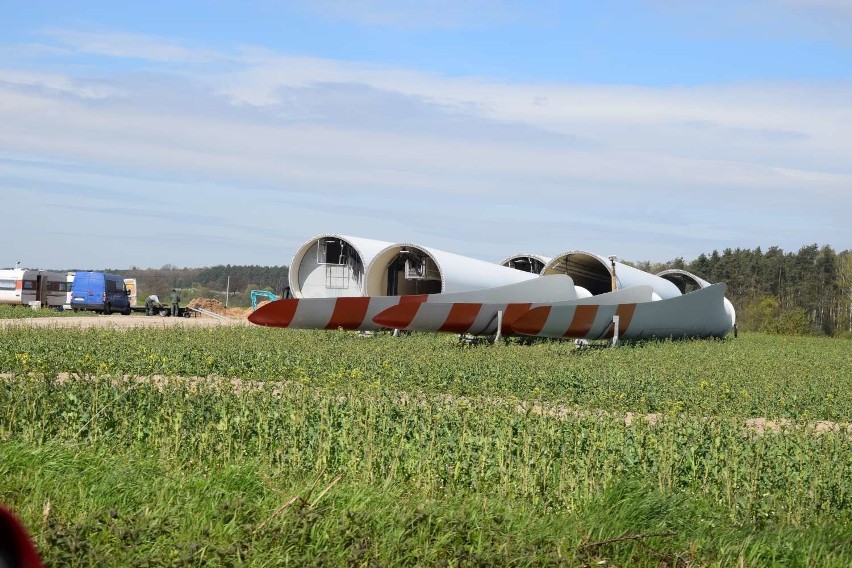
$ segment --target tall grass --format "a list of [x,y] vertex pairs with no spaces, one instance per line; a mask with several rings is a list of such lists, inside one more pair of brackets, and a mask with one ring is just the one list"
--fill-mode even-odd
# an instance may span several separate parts
[[[849,396],[840,396],[849,383],[847,342],[745,336],[736,341],[650,343],[623,349],[575,352],[561,342],[464,349],[441,335],[367,340],[351,334],[280,333],[254,329],[95,331],[10,329],[0,335],[0,439],[0,498],[21,514],[51,565],[585,565],[603,563],[646,566],[728,565],[845,566],[852,560],[852,443]],[[768,428],[756,428],[745,419],[757,415],[774,420]],[[820,428],[815,418],[831,418],[840,424]],[[641,413],[630,422],[627,411]]]
[[817,434],[809,424],[792,423],[773,433],[750,431],[741,420],[728,418],[701,419],[677,414],[654,423],[639,419],[627,427],[622,416],[568,413],[557,416],[519,408],[514,402],[469,399],[457,400],[431,395],[402,398],[384,388],[323,392],[299,388],[237,390],[224,381],[194,383],[99,379],[58,381],[21,378],[0,383],[0,406],[9,410],[0,417],[0,435],[37,446],[50,442],[118,445],[180,463],[204,462],[217,467],[242,462],[249,456],[266,466],[304,475],[324,470],[370,484],[403,483],[433,497],[449,490],[483,492],[509,499],[522,499],[543,512],[572,508],[620,478],[650,479],[661,491],[690,490],[724,504],[743,523],[772,519],[798,523],[851,508],[852,432]]
[[[666,493],[634,481],[617,482],[574,510],[542,514],[522,501],[506,501],[484,493],[462,492],[429,499],[403,485],[369,485],[342,480],[321,496],[335,479],[327,473],[301,478],[251,462],[220,467],[197,464],[185,466],[100,445],[82,449],[54,443],[39,447],[9,441],[1,446],[0,493],[11,502],[28,524],[50,566],[228,566],[239,565],[262,566],[440,566],[576,566],[605,564],[639,566],[731,565],[760,566],[847,566],[851,554],[848,527],[830,519],[807,526],[735,524],[722,509],[700,496]],[[646,537],[617,541],[622,537]]]
[[663,413],[847,421],[852,417],[852,345],[848,340],[741,335],[737,340],[713,341],[650,342],[615,350],[575,350],[569,342],[545,342],[532,345],[460,347],[451,335],[416,335],[400,338],[383,336],[370,340],[348,332],[288,332],[252,327],[198,329],[159,329],[137,328],[124,333],[100,329],[0,329],[0,372],[55,374],[66,372],[82,376],[108,374],[233,377],[261,381],[286,381],[324,389],[382,385],[392,390],[558,402],[563,405],[620,412]]
[[25,319],[51,317],[83,316],[94,315],[94,312],[77,312],[69,310],[58,310],[48,306],[44,306],[37,310],[34,310],[26,305],[22,305],[0,304],[0,319]]

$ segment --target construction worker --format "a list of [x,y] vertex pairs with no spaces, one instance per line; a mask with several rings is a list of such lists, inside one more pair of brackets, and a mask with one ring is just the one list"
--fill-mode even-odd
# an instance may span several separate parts
[[153,294],[148,296],[145,301],[146,313],[147,316],[153,316],[155,312],[155,306],[160,306],[160,301],[157,295]]
[[171,315],[176,318],[179,314],[179,307],[180,297],[177,289],[173,289],[171,295],[170,299],[171,303]]

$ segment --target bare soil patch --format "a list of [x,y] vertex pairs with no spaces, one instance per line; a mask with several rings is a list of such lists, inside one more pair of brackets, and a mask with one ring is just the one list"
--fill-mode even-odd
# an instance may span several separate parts
[[253,311],[249,308],[226,308],[222,302],[216,299],[204,298],[195,298],[188,303],[186,307],[201,309],[223,316],[236,319],[245,319]]
[[40,328],[44,327],[67,328],[84,328],[103,327],[124,330],[143,327],[213,327],[225,325],[250,325],[245,317],[239,318],[231,318],[223,320],[211,318],[200,315],[196,317],[170,317],[137,315],[125,316],[118,314],[111,315],[100,315],[93,317],[53,317],[18,319],[0,319],[0,328],[19,327]]

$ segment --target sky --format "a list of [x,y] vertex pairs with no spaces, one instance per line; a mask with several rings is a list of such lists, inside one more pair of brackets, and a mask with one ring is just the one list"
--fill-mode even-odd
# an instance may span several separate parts
[[439,0],[150,1],[139,3],[0,0],[0,266],[83,269],[237,264],[288,265],[299,246],[315,235],[330,233],[418,244],[494,262],[517,253],[557,254],[580,249],[631,261],[690,259],[717,249],[779,246],[790,252],[813,243],[852,250],[852,33],[852,0],[601,0],[597,1]]

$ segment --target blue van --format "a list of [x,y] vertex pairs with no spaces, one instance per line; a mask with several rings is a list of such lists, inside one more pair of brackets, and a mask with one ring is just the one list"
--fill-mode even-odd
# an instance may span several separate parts
[[123,277],[110,273],[87,271],[77,271],[74,278],[71,289],[71,309],[76,310],[91,310],[109,314],[116,311],[128,316],[131,312],[129,297],[130,292],[126,288]]

